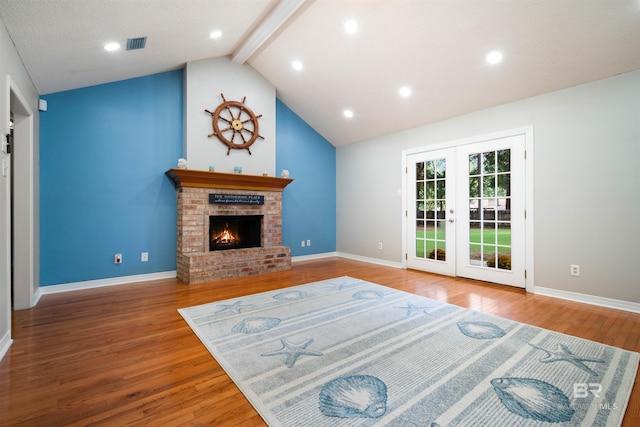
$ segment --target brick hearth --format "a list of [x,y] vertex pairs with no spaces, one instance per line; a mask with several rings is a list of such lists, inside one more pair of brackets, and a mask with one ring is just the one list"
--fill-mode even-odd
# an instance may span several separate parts
[[[229,278],[291,269],[291,248],[282,245],[282,191],[292,180],[290,179],[178,169],[171,169],[165,173],[173,180],[177,193],[177,224],[176,249],[177,277],[185,283],[190,284]],[[210,215],[262,215],[262,247],[213,251],[209,251],[209,219]],[[209,204],[209,194],[251,195],[265,196],[263,205],[219,204]]]

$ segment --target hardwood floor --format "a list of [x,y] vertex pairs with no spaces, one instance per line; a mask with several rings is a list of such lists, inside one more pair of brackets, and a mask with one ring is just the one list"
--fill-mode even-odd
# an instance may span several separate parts
[[[577,336],[634,351],[640,352],[640,315],[525,293],[519,289],[336,258],[294,263],[292,271],[187,286],[175,279],[138,283],[56,294],[45,295],[34,309],[13,312],[13,346],[0,364],[0,425],[23,426],[149,425],[220,426],[265,426],[264,422],[224,372],[177,312],[179,308],[340,276],[347,275],[502,317]],[[627,427],[640,425],[640,388],[638,374],[623,424]]]

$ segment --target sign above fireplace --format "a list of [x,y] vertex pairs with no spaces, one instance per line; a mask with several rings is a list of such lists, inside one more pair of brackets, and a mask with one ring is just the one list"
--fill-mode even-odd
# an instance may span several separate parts
[[264,205],[264,196],[262,195],[231,194],[209,194],[209,204],[226,204],[249,205]]

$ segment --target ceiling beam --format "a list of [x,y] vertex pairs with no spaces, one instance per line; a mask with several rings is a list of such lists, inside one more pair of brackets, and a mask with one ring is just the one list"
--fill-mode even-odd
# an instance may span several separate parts
[[288,19],[306,0],[280,0],[278,4],[274,7],[267,17],[263,20],[260,23],[250,35],[231,56],[233,63],[243,64],[285,23]]

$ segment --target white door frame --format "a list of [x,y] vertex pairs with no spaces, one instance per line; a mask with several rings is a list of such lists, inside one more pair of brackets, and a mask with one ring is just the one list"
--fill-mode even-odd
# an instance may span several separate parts
[[408,163],[407,159],[409,155],[423,152],[467,145],[508,137],[522,135],[525,140],[525,204],[526,214],[525,237],[525,267],[526,271],[525,288],[527,292],[534,292],[534,240],[533,226],[534,222],[533,171],[533,125],[524,127],[512,129],[456,140],[404,150],[402,152],[402,205],[403,209],[402,214],[402,268],[407,269],[408,243],[407,239],[408,219],[406,212],[410,209],[411,197],[407,193],[407,173]]
[[13,302],[15,310],[31,308],[36,304],[39,297],[38,288],[38,256],[36,248],[38,248],[38,223],[36,213],[37,200],[36,183],[37,172],[34,151],[34,115],[28,101],[23,95],[15,82],[9,77],[10,95],[10,108],[14,115],[14,132],[15,130],[13,157],[12,161],[13,165],[13,234],[14,238],[13,253]]

